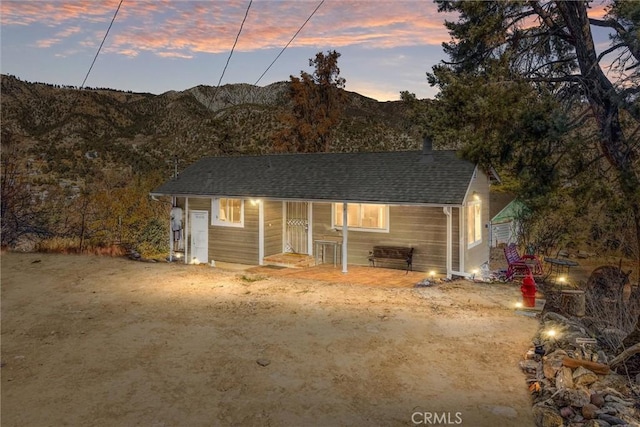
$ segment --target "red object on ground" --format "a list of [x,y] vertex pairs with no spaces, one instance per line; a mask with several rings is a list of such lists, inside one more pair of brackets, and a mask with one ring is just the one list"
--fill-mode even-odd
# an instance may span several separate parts
[[524,277],[522,281],[521,291],[523,296],[523,307],[535,307],[536,284],[533,275],[530,273]]

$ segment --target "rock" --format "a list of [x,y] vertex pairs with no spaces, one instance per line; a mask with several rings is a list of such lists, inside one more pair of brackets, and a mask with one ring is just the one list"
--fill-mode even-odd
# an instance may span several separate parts
[[573,373],[573,381],[576,386],[581,385],[588,385],[592,384],[598,380],[598,376],[591,371],[581,366],[578,366]]
[[571,368],[563,366],[556,374],[556,388],[560,389],[561,388],[574,388],[574,385]]
[[517,411],[513,408],[506,406],[493,406],[490,411],[494,414],[499,415],[510,418],[516,418],[517,416]]
[[627,425],[629,424],[625,421],[617,417],[606,414],[600,414],[599,413],[598,418],[606,422],[610,425]]
[[605,401],[602,393],[594,392],[596,393],[591,394],[590,400],[590,404],[591,403],[599,408],[603,406]]
[[543,360],[543,368],[544,376],[549,379],[555,379],[558,372],[563,367],[562,362],[567,353],[562,350],[557,350],[547,356]]
[[611,425],[609,424],[603,420],[597,419],[592,419],[583,424],[583,427],[608,427]]
[[592,404],[588,403],[582,407],[582,416],[586,419],[595,419],[597,416],[598,407]]
[[590,388],[594,391],[607,391],[608,387],[612,389],[619,394],[624,395],[628,395],[630,392],[627,382],[626,377],[614,373],[610,373],[605,376],[601,376],[596,382],[592,384]]
[[534,360],[524,360],[520,361],[520,367],[525,373],[530,374],[535,376],[537,372],[537,370],[539,366],[539,362],[538,362]]
[[564,418],[565,418],[569,419],[574,417],[575,416],[575,412],[571,406],[565,406],[560,409],[560,415]]
[[581,389],[575,389],[567,390],[567,396],[569,400],[569,405],[580,408],[589,403],[590,403],[590,396],[588,391],[584,389],[580,388]]
[[259,365],[265,367],[269,365],[271,363],[269,359],[261,358],[259,359],[257,359],[256,362]]
[[538,427],[561,427],[564,425],[564,421],[558,410],[554,408],[547,406],[541,405],[537,405],[533,407],[533,412],[534,418]]

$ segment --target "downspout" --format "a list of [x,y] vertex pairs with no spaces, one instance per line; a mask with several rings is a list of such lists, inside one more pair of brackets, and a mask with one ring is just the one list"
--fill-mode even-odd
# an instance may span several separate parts
[[347,246],[348,238],[348,205],[345,201],[343,204],[343,223],[342,232],[343,236],[341,253],[342,257],[342,273],[348,273],[347,264],[347,250],[348,244]]

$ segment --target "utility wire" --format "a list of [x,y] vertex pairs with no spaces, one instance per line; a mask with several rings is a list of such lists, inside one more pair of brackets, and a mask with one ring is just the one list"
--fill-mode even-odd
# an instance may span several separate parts
[[112,19],[107,30],[99,47],[95,55],[87,73],[80,87],[81,90],[84,86],[95,63],[103,46],[111,28],[116,18],[122,4],[124,0],[120,0],[120,1]]
[[325,0],[321,0],[315,9],[307,19],[297,31],[276,57],[273,61],[262,74],[254,84],[257,85],[258,83],[264,76],[293,41],[301,31],[304,27],[314,15],[320,7],[321,7]]
[[206,108],[209,109],[216,96],[217,92],[225,73],[228,65],[232,56],[245,22],[247,18],[253,0],[250,0],[240,27],[229,55],[217,85],[211,98]]

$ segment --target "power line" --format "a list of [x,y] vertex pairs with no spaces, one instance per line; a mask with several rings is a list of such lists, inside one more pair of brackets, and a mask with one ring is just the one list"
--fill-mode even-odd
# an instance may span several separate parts
[[209,109],[216,96],[217,92],[225,73],[236,46],[249,12],[250,8],[252,4],[252,0],[250,0],[240,27],[229,55],[217,85],[211,98],[208,104],[207,109]]
[[80,87],[81,90],[84,86],[95,63],[103,46],[111,28],[114,22],[122,4],[124,0],[120,0],[120,1],[112,19],[107,30],[99,47],[95,55],[87,73]]
[[301,31],[304,27],[314,15],[320,7],[321,7],[325,0],[321,0],[320,2],[311,14],[289,41],[280,52],[273,61],[262,74],[254,84],[257,85],[258,83],[264,76],[293,41]]

